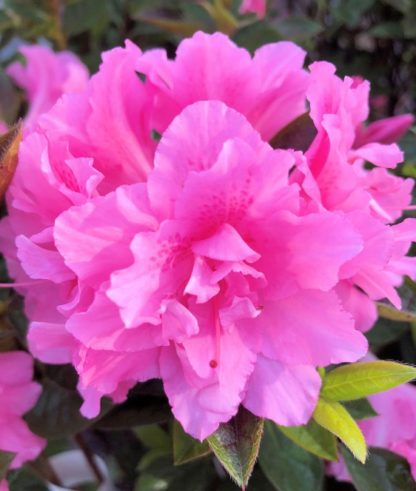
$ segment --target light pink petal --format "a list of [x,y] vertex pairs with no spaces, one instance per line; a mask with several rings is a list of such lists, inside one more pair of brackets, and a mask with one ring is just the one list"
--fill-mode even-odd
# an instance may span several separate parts
[[23,235],[16,237],[17,255],[27,275],[34,279],[44,279],[49,280],[55,283],[59,283],[74,279],[74,275],[66,266],[62,259],[62,256],[55,250],[48,249],[42,247]]
[[103,61],[97,74],[91,79],[89,103],[92,109],[91,114],[87,122],[87,132],[94,145],[94,155],[96,159],[96,166],[107,178],[112,180],[113,185],[117,183],[130,183],[144,180],[151,168],[151,161],[155,145],[151,137],[151,127],[149,119],[149,106],[151,99],[148,95],[147,89],[136,73],[138,60],[141,55],[139,48],[131,42],[126,42],[125,48],[116,48],[103,54]]
[[202,256],[221,261],[242,261],[255,262],[259,257],[259,255],[247,245],[235,229],[231,225],[223,224],[216,232],[215,234],[207,239],[194,242],[192,245],[192,249],[194,253]]
[[118,307],[112,302],[108,298],[104,293],[100,291],[95,296],[93,301],[86,311],[73,314],[66,323],[65,328],[70,333],[86,347],[96,350],[109,350],[125,352],[132,352],[140,350],[146,350],[159,345],[168,344],[162,340],[162,334],[159,326],[143,325],[136,329],[126,329],[122,321]]
[[56,364],[72,363],[72,353],[76,348],[77,344],[73,337],[67,332],[64,325],[64,320],[60,323],[40,322],[32,322],[28,334],[28,341],[31,353],[37,358],[45,363]]
[[114,301],[120,308],[121,317],[127,327],[133,327],[147,322],[159,324],[161,311],[162,301],[171,297],[178,289],[185,278],[190,275],[192,267],[192,258],[187,245],[187,238],[183,236],[183,230],[178,223],[165,221],[157,233],[145,232],[137,234],[130,245],[134,258],[134,263],[125,269],[114,272],[111,276],[111,286],[107,293],[110,299]]
[[163,337],[166,339],[170,339],[180,343],[185,339],[197,334],[199,330],[198,322],[195,316],[182,304],[175,300],[171,300],[166,303],[164,312],[162,318],[162,325]]
[[394,168],[403,161],[404,157],[403,153],[395,143],[387,145],[376,143],[369,143],[351,152],[351,157],[363,159],[377,166],[385,168]]
[[343,281],[336,286],[336,292],[340,299],[345,310],[351,314],[355,321],[355,326],[359,331],[364,332],[368,331],[375,323],[378,317],[377,309],[374,301],[373,301],[365,294],[349,282]]
[[343,264],[361,252],[363,245],[361,237],[342,214],[327,214],[321,213],[308,215],[298,220],[292,234],[287,240],[287,246],[290,252],[290,263],[287,269],[294,274],[298,283],[304,288],[318,288],[326,291],[332,288],[339,280],[339,271]]
[[[178,347],[176,351],[172,348],[163,350],[161,358],[161,373],[164,383],[164,387],[175,416],[189,434],[198,439],[203,440],[217,429],[220,423],[228,421],[237,411],[243,395],[247,379],[252,372],[255,355],[244,346],[236,330],[232,332],[224,332],[221,337],[221,350],[224,354],[218,364],[217,368],[211,368],[207,362],[208,375],[202,378],[195,373],[183,351]],[[203,337],[197,351],[203,350]],[[192,350],[188,345],[187,351]],[[195,357],[195,362],[199,358]],[[193,349],[197,348],[196,344]]]
[[261,134],[264,140],[268,141],[292,121],[306,111],[305,96],[309,78],[307,72],[303,70],[303,66],[306,52],[295,44],[290,42],[283,41],[276,43],[264,45],[255,52],[251,70],[259,75],[255,104],[248,114],[248,119]]
[[220,101],[244,114],[245,110],[253,103],[252,96],[256,88],[255,81],[250,75],[251,67],[251,58],[249,53],[244,49],[237,47],[226,35],[219,33],[211,35],[201,32],[197,32],[192,37],[181,42],[178,48],[175,63],[175,70],[173,80],[173,88],[176,101],[183,107],[197,101],[208,100]]
[[366,354],[368,347],[366,339],[360,332],[355,329],[353,319],[342,308],[339,299],[332,291],[327,293],[310,290],[304,290],[290,297],[265,303],[264,308],[260,316],[250,322],[262,333],[263,339],[261,350],[267,357],[291,364],[303,364],[325,366],[332,363],[349,362],[356,361]]
[[[139,381],[145,381],[160,376],[158,367],[159,349],[154,349],[139,351],[132,353],[123,353],[115,351],[105,351],[86,349],[80,350],[79,358],[76,364],[77,371],[80,377],[79,388],[83,391],[90,389],[95,392],[98,398],[107,396],[115,398],[118,403],[127,397],[128,390]],[[88,398],[86,402],[80,410],[85,417],[95,417],[99,410],[99,406],[88,403]]]
[[29,460],[34,460],[44,448],[46,442],[41,438],[33,434],[29,429],[26,422],[17,417],[10,417],[2,421],[2,417],[0,415],[0,423],[2,430],[0,433],[0,449],[17,454],[13,460],[11,466],[13,468],[19,467],[25,462]]
[[225,142],[230,139],[238,137],[244,140],[246,144],[254,149],[259,149],[262,145],[260,137],[251,126],[243,115],[217,101],[202,101],[189,106],[176,118],[164,133],[156,152],[155,159],[155,170],[149,178],[149,194],[151,202],[154,208],[165,217],[171,216],[173,203],[177,198],[188,174],[193,171],[198,172],[211,168],[216,162]]
[[26,91],[29,102],[29,112],[24,123],[28,127],[34,124],[40,115],[50,109],[62,94],[72,92],[79,92],[85,88],[88,80],[88,70],[74,54],[69,52],[55,53],[45,46],[38,45],[28,46],[21,47],[20,51],[26,59],[26,67],[19,62],[12,63],[7,69],[7,73],[15,80],[18,85]]
[[202,303],[206,302],[216,295],[219,292],[220,288],[214,280],[213,276],[214,272],[203,258],[199,257],[195,257],[193,268],[189,280],[184,289],[184,293],[195,295],[198,303]]
[[33,367],[33,360],[29,354],[22,351],[17,352],[8,352],[0,353],[0,385],[8,385],[12,386],[27,383],[32,379]]
[[269,419],[280,425],[291,426],[306,424],[314,411],[319,395],[321,379],[315,368],[311,366],[293,365],[286,365],[259,355],[255,367],[247,385],[247,392],[242,404],[255,415]]

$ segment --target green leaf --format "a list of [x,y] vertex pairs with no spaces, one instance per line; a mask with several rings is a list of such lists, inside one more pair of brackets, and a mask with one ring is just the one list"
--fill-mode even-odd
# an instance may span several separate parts
[[390,320],[402,322],[416,322],[416,313],[405,311],[398,310],[386,304],[378,302],[377,307],[379,316]]
[[248,50],[253,53],[257,49],[266,44],[276,42],[282,39],[280,35],[269,23],[264,20],[261,20],[250,24],[240,29],[234,34],[233,39],[236,44]]
[[357,420],[365,419],[377,416],[378,415],[368,400],[364,398],[363,399],[359,399],[352,401],[346,401],[343,405],[354,419]]
[[75,0],[67,5],[64,10],[63,22],[64,30],[67,36],[72,36],[77,35],[83,32],[107,25],[110,20],[109,0],[102,0],[98,2],[95,0]]
[[172,417],[170,408],[165,398],[148,396],[138,396],[130,398],[122,404],[113,408],[108,414],[101,418],[94,424],[94,428],[108,430],[123,429],[127,429],[138,426],[166,422]]
[[366,443],[363,435],[357,424],[345,408],[341,404],[337,402],[320,399],[316,407],[313,417],[317,423],[341,439],[344,443],[352,452],[357,459],[361,462],[365,462],[367,453]]
[[308,41],[323,31],[323,27],[320,22],[305,16],[298,16],[294,15],[275,22],[275,25],[279,33],[283,38],[297,42]]
[[166,432],[159,426],[156,424],[144,426],[135,429],[134,432],[143,445],[150,450],[141,459],[137,468],[141,472],[147,469],[149,466],[162,457],[170,456],[172,450],[171,441],[167,432]]
[[150,425],[136,428],[134,432],[139,439],[144,445],[150,449],[166,450],[168,453],[171,449],[171,442],[168,434],[158,425],[154,424],[155,425]]
[[264,421],[258,418],[242,407],[241,407],[237,415],[227,423],[221,425],[217,431],[208,438],[209,445],[220,462],[239,486],[245,487],[249,479],[258,455],[263,429]]
[[279,429],[290,439],[305,450],[321,458],[334,461],[338,459],[337,452],[337,443],[334,435],[319,425],[312,419],[307,425],[291,427],[287,427],[279,426]]
[[8,452],[2,451],[0,451],[0,482],[6,476],[9,466],[13,459],[15,455],[16,454]]
[[397,341],[400,338],[409,330],[409,324],[401,322],[396,322],[381,318],[380,318],[372,329],[365,334],[370,344],[372,352],[375,352],[387,345]]
[[12,472],[8,479],[9,483],[9,491],[48,491],[48,486],[36,475],[32,472],[25,466],[22,467]]
[[405,15],[409,9],[410,11],[410,9],[412,5],[412,0],[381,0],[383,4],[384,3],[391,6],[392,7],[401,12]]
[[304,113],[281,130],[271,139],[269,143],[274,148],[288,149],[290,148],[303,151],[307,150],[315,137],[317,133],[316,129],[308,113]]
[[379,448],[370,448],[368,458],[366,464],[361,464],[354,459],[350,452],[346,449],[342,447],[342,453],[352,479],[357,491],[416,491],[416,484],[412,477],[408,462],[403,458],[387,450]]
[[65,436],[69,436],[85,429],[93,424],[94,420],[90,420],[82,417],[79,411],[82,401],[81,397],[74,391],[67,388],[63,387],[54,381],[46,378],[42,383],[43,387],[42,393],[36,405],[25,417],[32,431],[40,436],[49,439],[61,438]]
[[275,489],[281,491],[321,491],[323,486],[324,474],[324,466],[323,461],[296,445],[282,433],[274,423],[267,421],[265,423],[264,434],[259,455],[259,463],[262,470]]
[[416,368],[408,365],[382,360],[377,361],[361,362],[341,366],[327,373],[321,391],[321,397],[335,401],[346,401],[358,399],[380,392],[388,390],[402,384],[410,381],[416,377]]
[[211,451],[207,441],[202,442],[202,443],[194,439],[185,432],[180,424],[175,420],[173,424],[173,459],[175,465],[180,465],[207,455]]
[[354,27],[358,26],[362,19],[363,14],[372,7],[376,0],[334,0],[331,4],[331,13],[338,22],[347,24],[350,27]]

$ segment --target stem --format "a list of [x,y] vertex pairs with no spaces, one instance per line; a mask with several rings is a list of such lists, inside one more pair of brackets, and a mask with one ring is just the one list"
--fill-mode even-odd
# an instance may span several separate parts
[[56,485],[62,487],[63,485],[52,466],[50,464],[48,459],[44,457],[40,457],[35,461],[25,463],[26,467],[31,470],[31,472],[42,480]]
[[89,447],[88,447],[82,434],[78,433],[74,438],[76,443],[80,449],[83,453],[99,485],[104,482],[104,478],[95,460],[94,455]]
[[62,8],[60,0],[49,0],[49,7],[52,17],[54,21],[54,36],[57,46],[60,50],[64,50],[67,44],[65,36],[63,32],[62,24],[61,15]]

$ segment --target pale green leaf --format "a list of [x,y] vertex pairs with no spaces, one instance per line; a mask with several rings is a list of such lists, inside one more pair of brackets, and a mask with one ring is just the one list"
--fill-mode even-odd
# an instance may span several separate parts
[[333,370],[327,373],[321,391],[321,397],[335,401],[348,401],[362,398],[372,394],[385,391],[412,380],[416,377],[416,368],[411,366],[389,361],[379,360],[378,361],[362,362],[344,365]]
[[320,399],[313,415],[314,420],[320,425],[341,439],[359,461],[365,463],[367,452],[366,443],[363,435],[357,424],[345,408],[338,402]]
[[337,444],[335,436],[318,424],[313,419],[306,425],[290,427],[279,426],[279,429],[290,439],[305,450],[321,458],[334,461],[338,459],[337,452]]

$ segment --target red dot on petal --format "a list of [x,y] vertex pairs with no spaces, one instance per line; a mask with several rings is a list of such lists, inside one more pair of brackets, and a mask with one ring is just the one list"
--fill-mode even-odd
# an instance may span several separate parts
[[209,363],[209,364],[211,368],[215,368],[219,365],[218,364],[216,360],[211,360]]

